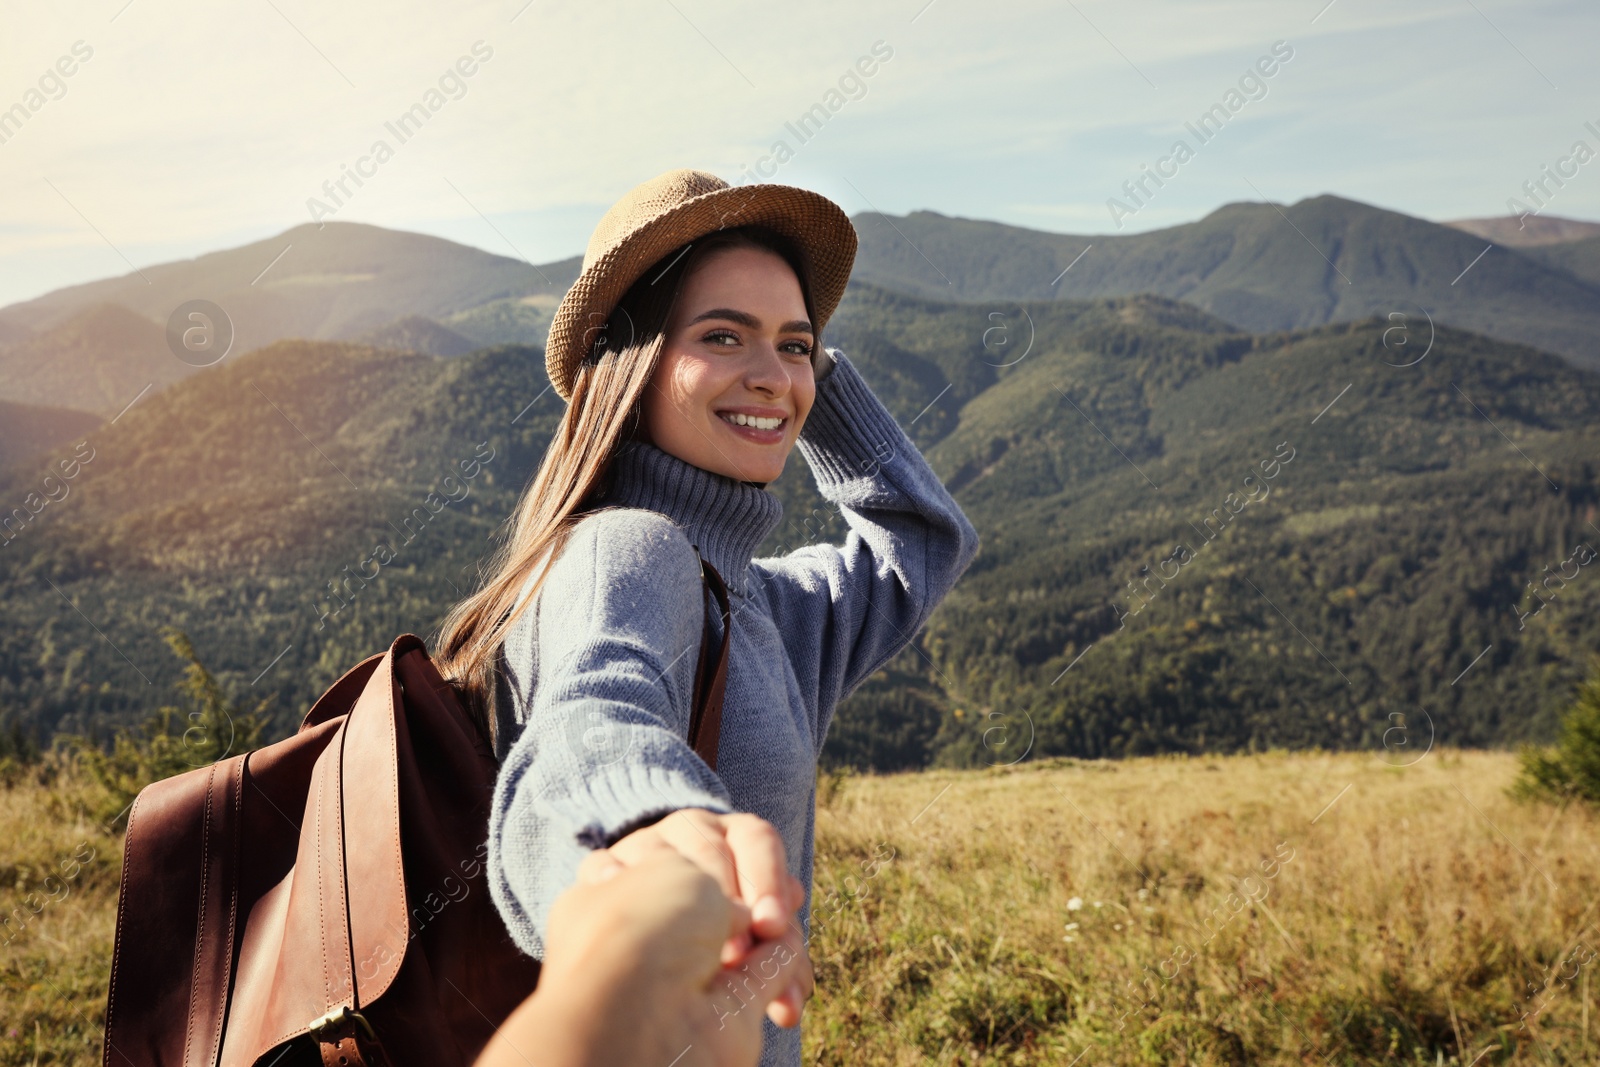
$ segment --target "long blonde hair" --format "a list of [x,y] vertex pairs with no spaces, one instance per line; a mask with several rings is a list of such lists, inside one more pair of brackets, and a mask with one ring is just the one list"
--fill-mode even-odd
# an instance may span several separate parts
[[[807,266],[798,248],[785,237],[760,226],[722,229],[682,247],[657,261],[623,295],[576,372],[566,410],[535,475],[522,494],[508,524],[510,532],[490,555],[480,587],[447,613],[434,646],[434,661],[493,745],[498,744],[496,707],[499,652],[508,631],[533,601],[549,570],[543,562],[558,559],[573,529],[606,489],[616,451],[627,441],[640,435],[640,403],[665,347],[667,323],[685,277],[713,251],[748,245],[774,252],[787,262],[798,279],[809,320],[817,322]],[[519,598],[528,579],[538,573],[531,588]]]

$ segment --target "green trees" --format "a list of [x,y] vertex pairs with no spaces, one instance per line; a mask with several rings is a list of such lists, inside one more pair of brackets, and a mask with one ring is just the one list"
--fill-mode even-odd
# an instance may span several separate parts
[[1576,799],[1600,805],[1600,656],[1595,656],[1592,673],[1579,689],[1575,702],[1563,717],[1560,737],[1556,745],[1549,749],[1525,745],[1520,751],[1521,773],[1513,788],[1513,794],[1528,799],[1562,800]]
[[247,751],[259,744],[267,722],[266,711],[270,699],[262,699],[250,710],[228,700],[218,682],[200,661],[188,636],[176,627],[163,627],[163,638],[175,654],[187,663],[182,679],[177,685],[185,706],[162,705],[137,731],[118,730],[108,751],[83,737],[67,738],[67,747],[76,751],[89,786],[82,804],[97,822],[120,829],[138,792],[150,783]]

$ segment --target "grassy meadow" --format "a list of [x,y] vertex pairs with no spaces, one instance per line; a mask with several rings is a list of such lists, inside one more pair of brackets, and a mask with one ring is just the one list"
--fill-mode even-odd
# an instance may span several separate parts
[[[1600,1061],[1592,960],[1600,940],[1600,818],[1591,809],[1514,802],[1506,793],[1517,766],[1508,753],[1435,751],[1407,768],[1364,754],[1276,753],[1241,757],[1031,762],[1009,768],[824,778],[820,786],[812,948],[819,990],[806,1015],[806,1062],[822,1064],[1580,1064]],[[14,918],[0,967],[0,1065],[97,1064],[122,841],[70,812],[71,775],[45,786],[30,778],[0,792],[0,895]]]
[[42,775],[11,776],[0,790],[0,904],[9,920],[0,936],[0,1065],[23,1067],[47,1064],[99,1064],[106,993],[114,935],[116,899],[122,864],[122,838],[84,817],[76,800],[86,787],[54,761],[47,761]]
[[1600,1061],[1600,1020],[1593,1020],[1593,946],[1600,943],[1600,817],[1588,810],[1521,803],[1506,796],[1517,762],[1507,753],[1434,751],[1411,767],[1394,767],[1368,754],[1277,754],[1223,758],[1029,763],[984,771],[865,777],[826,782],[819,805],[813,953],[820,992],[808,1012],[808,1063],[852,1064],[1590,1064]]

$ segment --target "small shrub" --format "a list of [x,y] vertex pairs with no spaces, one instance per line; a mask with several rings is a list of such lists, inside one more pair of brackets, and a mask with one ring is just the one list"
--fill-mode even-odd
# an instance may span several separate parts
[[0,787],[12,790],[40,760],[40,752],[31,735],[15,722],[8,722],[5,716],[0,716]]
[[1512,789],[1513,795],[1526,799],[1563,800],[1576,799],[1600,806],[1600,657],[1597,657],[1591,675],[1580,688],[1575,703],[1564,715],[1561,735],[1553,750],[1526,746],[1519,751],[1521,772]]
[[1072,1019],[1070,991],[1065,978],[1054,973],[1050,961],[1030,951],[1006,951],[986,962],[972,957],[937,974],[931,996],[919,1007],[923,1022],[919,1041],[925,1052],[937,1052],[949,1045],[987,1051],[1022,1047]]
[[73,752],[90,785],[79,799],[80,806],[98,823],[114,830],[123,826],[134,798],[146,785],[255,748],[267,724],[266,698],[249,711],[227,700],[218,682],[200,661],[190,639],[181,631],[168,626],[162,635],[177,656],[187,662],[183,678],[176,687],[189,707],[163,706],[136,732],[119,730],[108,751],[84,737],[64,738],[65,746]]
[[1171,1013],[1162,1016],[1140,1033],[1138,1042],[1145,1063],[1170,1067],[1241,1067],[1248,1062],[1244,1043],[1238,1035],[1224,1028],[1183,1013]]

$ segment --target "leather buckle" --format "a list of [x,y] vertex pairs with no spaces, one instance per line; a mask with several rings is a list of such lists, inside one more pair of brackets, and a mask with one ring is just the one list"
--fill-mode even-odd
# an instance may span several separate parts
[[319,1053],[324,1067],[387,1067],[389,1060],[373,1028],[363,1015],[342,1004],[309,1024],[309,1030],[316,1038]]
[[327,1031],[350,1021],[357,1023],[371,1040],[377,1041],[377,1036],[370,1024],[362,1014],[353,1010],[348,1005],[340,1005],[310,1023],[308,1027],[310,1032],[321,1036]]

